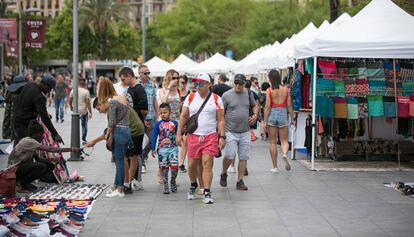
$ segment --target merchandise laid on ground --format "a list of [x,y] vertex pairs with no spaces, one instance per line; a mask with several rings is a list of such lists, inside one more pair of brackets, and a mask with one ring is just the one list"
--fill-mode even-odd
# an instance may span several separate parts
[[397,191],[401,193],[402,195],[409,196],[413,198],[414,198],[414,182],[399,182],[401,181],[393,183],[384,183],[384,186],[387,187],[392,188]]
[[97,184],[67,184],[59,185],[48,185],[36,192],[30,194],[25,197],[0,199],[0,237],[8,234],[11,236],[77,236],[82,230],[86,219],[92,208],[94,201],[108,186]]

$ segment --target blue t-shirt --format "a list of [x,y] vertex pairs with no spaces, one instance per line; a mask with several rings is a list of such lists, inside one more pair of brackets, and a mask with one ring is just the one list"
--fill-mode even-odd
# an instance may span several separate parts
[[[152,150],[155,150],[157,142],[157,137],[158,139],[158,149],[167,148],[177,147],[176,140],[176,136],[178,127],[178,123],[174,120],[159,120],[155,125],[153,130],[152,137],[151,146]],[[162,141],[167,138],[171,140],[171,144],[162,144]]]

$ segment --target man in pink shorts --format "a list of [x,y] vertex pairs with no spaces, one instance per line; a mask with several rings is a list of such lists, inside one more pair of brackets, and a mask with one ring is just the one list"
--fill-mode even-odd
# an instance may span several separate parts
[[221,98],[215,94],[210,94],[210,88],[211,84],[209,75],[205,73],[200,73],[192,81],[198,91],[189,95],[184,102],[181,114],[177,135],[177,143],[181,146],[183,128],[189,118],[198,112],[205,100],[208,99],[204,107],[201,111],[198,117],[198,126],[196,130],[187,137],[187,150],[189,161],[188,173],[191,182],[191,186],[188,195],[188,199],[193,200],[196,189],[198,185],[196,181],[197,175],[197,167],[201,162],[203,167],[202,176],[204,187],[203,202],[207,204],[213,204],[213,201],[210,190],[213,176],[213,158],[219,154],[219,147],[224,149],[225,141],[225,127],[223,105]]

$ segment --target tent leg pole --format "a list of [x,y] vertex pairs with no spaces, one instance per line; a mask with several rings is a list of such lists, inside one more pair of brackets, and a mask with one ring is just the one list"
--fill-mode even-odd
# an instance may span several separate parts
[[313,82],[312,89],[313,87],[312,94],[312,137],[311,164],[311,170],[315,170],[314,164],[316,144],[316,128],[315,124],[316,118],[316,84],[317,64],[317,57],[312,58],[314,59],[314,63],[313,68],[314,69],[313,74]]
[[[393,68],[394,86],[394,94],[396,110],[396,117],[397,133],[398,135],[398,125],[399,127],[398,120],[398,112],[397,91],[396,74],[396,61],[397,60],[393,59]],[[400,143],[401,142],[397,141],[397,156],[398,166],[398,170],[401,171],[401,167],[400,152]]]

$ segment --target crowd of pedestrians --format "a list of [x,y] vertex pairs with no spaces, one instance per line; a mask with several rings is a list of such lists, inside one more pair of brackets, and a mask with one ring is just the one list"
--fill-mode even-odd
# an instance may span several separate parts
[[[163,186],[163,194],[176,193],[178,188],[176,180],[179,171],[187,173],[191,183],[188,192],[188,200],[196,199],[197,189],[205,204],[214,204],[211,188],[213,179],[213,164],[216,157],[223,157],[219,183],[223,187],[227,187],[228,172],[236,172],[235,162],[238,157],[236,190],[249,190],[243,179],[248,174],[247,161],[251,158],[250,154],[251,144],[256,138],[255,130],[259,128],[262,139],[269,139],[269,148],[272,164],[271,172],[278,172],[277,161],[277,143],[280,139],[283,160],[287,171],[292,168],[287,158],[289,115],[293,117],[289,88],[282,83],[279,71],[273,70],[268,73],[269,82],[264,82],[260,87],[257,77],[247,78],[242,74],[235,74],[232,87],[228,85],[228,78],[221,73],[215,86],[211,76],[205,73],[200,73],[190,80],[186,75],[181,75],[173,69],[166,72],[159,90],[149,77],[151,73],[147,65],[139,65],[139,74],[135,75],[132,69],[125,67],[119,71],[119,79],[116,84],[108,78],[99,77],[96,90],[91,90],[89,81],[79,77],[78,105],[82,129],[82,141],[85,146],[92,147],[101,141],[105,141],[107,149],[112,153],[116,168],[113,188],[107,192],[106,197],[122,197],[135,191],[143,191],[142,174],[146,172],[145,163],[150,153],[158,158],[159,170],[159,181]],[[47,162],[35,157],[33,153],[21,155],[24,149],[51,151],[51,152],[78,151],[74,148],[51,149],[40,145],[38,136],[41,131],[34,121],[38,118],[50,132],[55,142],[63,143],[62,139],[54,127],[47,111],[47,99],[55,101],[55,122],[64,122],[65,105],[73,109],[73,94],[67,80],[63,75],[52,76],[46,75],[33,81],[28,81],[24,76],[16,76],[8,88],[9,94],[7,106],[10,106],[5,124],[19,124],[18,128],[11,126],[11,131],[4,134],[13,138],[15,145],[9,164],[14,165],[22,160],[38,162]],[[87,123],[92,117],[92,105],[98,112],[107,114],[107,125],[99,137],[87,141]],[[29,172],[26,165],[22,161],[18,179],[23,188],[34,190],[30,184],[35,178],[39,178],[53,168],[53,161],[46,165],[38,164],[42,171],[35,174]],[[149,142],[143,145],[145,134]],[[188,156],[188,164],[187,169],[185,163]],[[91,100],[94,93],[98,96]]]

